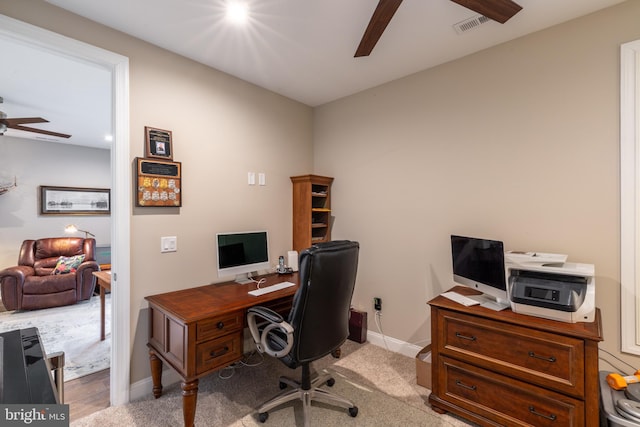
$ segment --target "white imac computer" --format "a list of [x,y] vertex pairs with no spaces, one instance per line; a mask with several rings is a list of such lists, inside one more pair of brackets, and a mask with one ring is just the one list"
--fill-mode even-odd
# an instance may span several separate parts
[[510,307],[506,281],[504,251],[503,243],[499,241],[452,235],[451,240],[453,271],[453,278],[455,283],[473,288],[483,293],[481,297],[470,296],[470,298],[477,300],[481,305],[495,310],[499,310]]
[[239,232],[217,233],[216,238],[217,262],[217,267],[218,277],[235,276],[235,281],[239,283],[246,283],[251,282],[250,273],[256,272],[260,270],[268,270],[270,267],[268,241],[268,236],[267,231],[256,231],[252,232]]

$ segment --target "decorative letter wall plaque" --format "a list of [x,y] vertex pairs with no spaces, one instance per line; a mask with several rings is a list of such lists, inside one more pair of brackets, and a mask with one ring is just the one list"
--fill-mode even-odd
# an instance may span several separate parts
[[182,206],[181,179],[181,162],[151,160],[140,158],[136,158],[137,166],[136,206],[147,207],[178,207]]

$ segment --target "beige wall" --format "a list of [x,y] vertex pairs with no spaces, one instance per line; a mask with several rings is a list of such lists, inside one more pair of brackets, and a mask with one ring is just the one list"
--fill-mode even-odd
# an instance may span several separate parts
[[[156,293],[195,286],[216,281],[214,236],[216,232],[266,228],[270,233],[271,256],[276,259],[291,248],[291,176],[312,172],[312,113],[311,108],[59,9],[39,0],[24,2],[0,0],[0,13],[62,34],[129,57],[130,63],[130,121],[131,159],[144,156],[144,125],[172,130],[173,136],[174,160],[182,162],[183,186],[183,207],[179,209],[133,208],[131,220],[131,331],[133,350],[131,372],[132,383],[150,375],[146,348],[147,328],[144,296]],[[178,236],[178,253],[160,254],[160,236]],[[266,173],[266,186],[247,186],[248,171]]]
[[361,260],[354,304],[371,312],[373,296],[383,297],[382,326],[385,334],[411,343],[430,339],[430,314],[425,302],[453,285],[449,237],[452,233],[504,240],[506,249],[566,253],[571,261],[596,264],[597,305],[602,309],[605,342],[600,347],[619,355],[620,318],[619,153],[619,44],[640,38],[640,2],[632,1],[416,74],[317,108],[314,112],[314,168],[317,173],[335,176],[332,207],[335,217],[334,238],[351,238],[361,241]]

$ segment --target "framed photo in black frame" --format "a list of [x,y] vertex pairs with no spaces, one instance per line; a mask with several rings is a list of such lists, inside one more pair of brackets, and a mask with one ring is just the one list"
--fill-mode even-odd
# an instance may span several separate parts
[[172,137],[172,132],[167,130],[158,129],[153,127],[145,126],[145,157],[150,158],[156,158],[168,160],[172,160],[173,156]]
[[39,186],[40,215],[110,215],[110,189],[91,188],[69,187]]

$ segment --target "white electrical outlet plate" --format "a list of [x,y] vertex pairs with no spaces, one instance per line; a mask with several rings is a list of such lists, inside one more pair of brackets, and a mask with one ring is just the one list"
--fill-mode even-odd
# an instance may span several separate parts
[[258,175],[259,185],[261,186],[265,186],[266,184],[266,177],[265,173],[259,173]]
[[176,252],[177,250],[177,237],[175,236],[169,236],[165,237],[161,237],[161,253],[172,252]]
[[255,185],[256,183],[256,179],[255,172],[248,172],[248,184],[251,185]]

